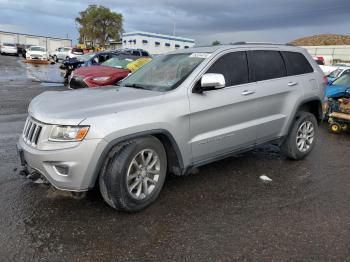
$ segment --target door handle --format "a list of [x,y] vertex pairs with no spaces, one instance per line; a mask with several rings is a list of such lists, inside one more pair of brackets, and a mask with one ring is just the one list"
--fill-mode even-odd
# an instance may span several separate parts
[[255,91],[251,90],[245,90],[240,94],[243,96],[247,96],[255,93]]
[[296,82],[290,82],[289,81],[288,86],[294,86],[299,84]]

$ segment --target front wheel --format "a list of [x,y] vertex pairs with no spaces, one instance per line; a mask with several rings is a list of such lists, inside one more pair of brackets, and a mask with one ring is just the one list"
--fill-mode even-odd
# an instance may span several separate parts
[[165,180],[167,169],[167,159],[166,152],[163,145],[157,138],[149,136],[150,137],[139,138],[131,141],[107,160],[106,164],[99,177],[99,181],[100,191],[105,201],[112,207],[120,211],[135,212],[145,208],[154,202],[158,196],[163,186]]
[[286,157],[292,159],[296,160],[300,160],[306,157],[313,149],[315,145],[317,140],[318,130],[318,124],[315,116],[308,112],[299,112],[286,139],[282,145],[281,150]]
[[330,124],[329,125],[329,131],[332,133],[337,134],[341,133],[342,129],[343,129],[341,125],[339,123],[335,122],[334,122]]

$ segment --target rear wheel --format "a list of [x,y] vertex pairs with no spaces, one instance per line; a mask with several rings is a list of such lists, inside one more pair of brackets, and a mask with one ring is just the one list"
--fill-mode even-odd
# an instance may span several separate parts
[[349,126],[349,125],[345,123],[344,123],[342,124],[341,125],[342,131],[346,132],[347,130],[348,132]]
[[298,160],[305,158],[313,149],[315,145],[317,140],[318,128],[318,124],[316,119],[314,115],[308,112],[299,112],[295,121],[286,139],[282,145],[281,149],[283,153],[286,157],[291,159]]
[[54,61],[57,62],[58,62],[58,59],[56,55],[54,55],[53,58]]
[[130,212],[136,212],[152,204],[158,196],[164,183],[167,169],[167,159],[165,150],[161,142],[157,138],[149,137],[139,138],[131,141],[112,156],[110,156],[106,165],[99,178],[100,191],[105,201],[112,207],[118,210]]

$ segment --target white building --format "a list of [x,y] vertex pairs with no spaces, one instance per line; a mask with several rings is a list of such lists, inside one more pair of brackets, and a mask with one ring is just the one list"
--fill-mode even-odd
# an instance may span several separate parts
[[3,43],[24,44],[22,45],[35,45],[44,46],[49,51],[53,51],[59,47],[71,46],[72,45],[72,41],[71,39],[59,38],[44,36],[33,35],[16,33],[10,32],[0,31],[0,44]]
[[346,62],[349,63],[350,61],[350,45],[332,45],[334,46],[328,45],[330,46],[301,46],[306,49],[307,49],[309,53],[313,56],[322,56],[325,60],[326,65],[330,64],[342,62]]
[[123,34],[122,41],[122,47],[124,48],[143,49],[147,51],[151,54],[161,54],[180,49],[188,48],[193,47],[195,43],[194,39],[184,38],[175,36],[144,32],[138,31],[134,31],[136,32],[131,32]]

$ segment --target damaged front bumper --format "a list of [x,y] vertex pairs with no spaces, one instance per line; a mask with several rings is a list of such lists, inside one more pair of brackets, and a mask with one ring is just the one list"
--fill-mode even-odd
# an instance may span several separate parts
[[98,156],[100,156],[106,144],[102,139],[95,139],[83,141],[79,143],[74,147],[68,149],[52,150],[38,150],[25,143],[20,137],[17,147],[18,154],[22,165],[24,169],[28,170],[28,173],[36,172],[40,174],[52,185],[58,189],[63,190],[79,192],[86,191],[93,187],[96,179],[96,168],[98,160]]

